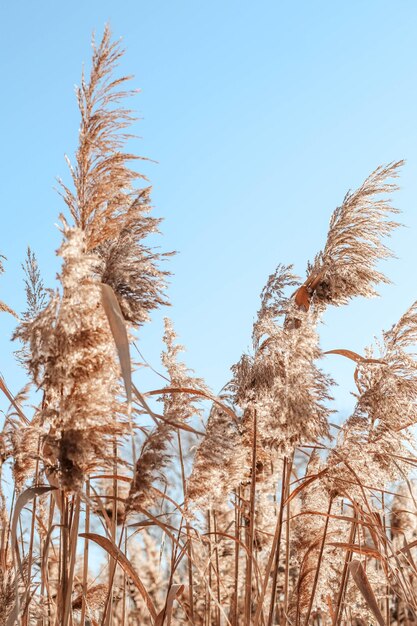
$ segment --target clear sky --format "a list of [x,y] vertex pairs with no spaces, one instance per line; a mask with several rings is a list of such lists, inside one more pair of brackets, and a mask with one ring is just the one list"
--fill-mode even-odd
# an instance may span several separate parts
[[[180,251],[171,261],[170,310],[160,312],[140,333],[140,348],[154,366],[159,367],[163,315],[170,315],[187,350],[186,361],[216,392],[229,379],[229,368],[248,347],[260,289],[279,262],[295,264],[296,271],[304,276],[306,264],[324,244],[329,217],[348,189],[357,186],[379,163],[407,159],[395,201],[402,210],[405,227],[391,239],[398,258],[385,268],[395,285],[381,289],[381,300],[358,300],[349,307],[329,311],[322,329],[322,349],[347,348],[360,352],[382,328],[388,328],[417,297],[417,3],[413,0],[342,0],[282,2],[278,0],[142,1],[77,0],[73,2],[1,0],[0,7],[1,145],[0,252],[7,256],[6,273],[0,279],[0,298],[20,312],[24,307],[21,264],[28,244],[35,250],[47,286],[55,286],[59,233],[54,225],[64,205],[54,189],[56,176],[69,180],[63,153],[72,155],[77,142],[78,116],[73,86],[79,82],[82,63],[89,61],[91,31],[101,35],[105,23],[109,20],[115,37],[122,37],[127,51],[120,71],[136,75],[133,85],[143,90],[132,103],[142,119],[134,130],[142,136],[130,148],[159,162],[145,164],[143,170],[154,185],[155,214],[164,218],[159,246]],[[2,313],[0,340],[0,370],[14,392],[25,382],[25,375],[13,362],[9,340],[14,322]],[[344,413],[351,405],[353,364],[333,355],[324,364],[341,385],[335,392],[339,407]],[[137,381],[147,389],[147,379]]]

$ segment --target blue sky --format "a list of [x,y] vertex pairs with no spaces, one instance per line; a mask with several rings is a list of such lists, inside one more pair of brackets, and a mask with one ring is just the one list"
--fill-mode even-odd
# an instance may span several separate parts
[[[417,297],[417,37],[417,4],[413,1],[364,0],[300,2],[219,0],[203,1],[144,1],[33,2],[16,0],[0,4],[1,145],[2,181],[0,192],[1,221],[0,252],[7,256],[6,273],[0,279],[0,298],[20,312],[24,307],[21,265],[28,243],[36,253],[47,286],[53,286],[59,265],[54,253],[60,241],[55,225],[64,205],[54,188],[57,175],[69,181],[63,154],[72,155],[77,142],[78,116],[73,86],[78,83],[83,62],[89,62],[91,31],[100,35],[108,20],[116,38],[122,37],[127,50],[120,71],[136,75],[132,85],[143,90],[131,104],[142,119],[134,129],[141,136],[130,149],[159,162],[144,164],[143,171],[154,185],[155,214],[164,218],[159,245],[164,249],[180,251],[170,262],[172,275],[169,293],[172,307],[155,315],[152,323],[141,330],[138,344],[153,366],[159,367],[163,315],[170,315],[187,350],[186,361],[216,391],[229,379],[229,368],[249,346],[252,326],[263,284],[279,262],[294,263],[297,273],[304,275],[306,264],[324,244],[329,217],[348,189],[355,187],[379,164],[403,158],[407,160],[394,203],[403,211],[404,227],[391,240],[398,258],[384,268],[395,284],[381,289],[381,300],[357,300],[349,307],[328,311],[322,331],[322,349],[347,348],[360,352],[382,328],[388,328]],[[25,375],[13,361],[9,340],[14,321],[1,315],[0,370],[14,392],[25,383]],[[323,363],[341,385],[335,392],[338,407],[345,413],[351,405],[353,364],[333,355]],[[145,375],[137,376],[143,391],[150,385]]]

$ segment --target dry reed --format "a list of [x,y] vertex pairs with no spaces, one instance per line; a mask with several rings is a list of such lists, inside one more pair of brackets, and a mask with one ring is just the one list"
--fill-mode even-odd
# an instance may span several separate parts
[[[133,115],[122,103],[133,93],[124,87],[128,78],[113,75],[123,52],[106,27],[101,43],[94,45],[89,79],[83,75],[77,95],[81,118],[78,148],[71,168],[72,186],[61,184],[68,215],[61,216],[62,243],[58,251],[62,261],[58,290],[45,289],[33,251],[29,250],[24,267],[27,310],[20,316],[14,337],[22,343],[16,355],[38,392],[34,408],[28,387],[14,395],[0,378],[0,389],[9,405],[0,439],[0,626],[161,626],[194,624],[204,626],[412,625],[417,623],[417,498],[412,475],[416,460],[414,427],[417,421],[417,307],[414,303],[375,347],[366,349],[362,357],[346,348],[331,351],[355,361],[356,407],[331,438],[332,380],[320,367],[319,320],[328,305],[346,305],[356,296],[375,297],[377,285],[389,281],[376,264],[391,255],[385,239],[398,224],[391,217],[398,212],[389,203],[401,162],[377,168],[355,192],[349,192],[331,219],[326,244],[308,267],[304,283],[287,267],[279,266],[266,282],[253,332],[253,350],[232,367],[232,379],[217,397],[177,359],[180,349],[171,323],[166,321],[162,359],[167,383],[147,393],[133,385],[130,351],[136,329],[148,320],[152,310],[166,303],[163,255],[147,245],[146,236],[157,231],[160,221],[151,214],[150,186],[135,185],[145,178],[132,167],[138,158],[125,150]],[[11,315],[14,311],[0,301],[0,310]],[[151,401],[160,398],[162,411]],[[204,412],[211,404],[204,427]]]

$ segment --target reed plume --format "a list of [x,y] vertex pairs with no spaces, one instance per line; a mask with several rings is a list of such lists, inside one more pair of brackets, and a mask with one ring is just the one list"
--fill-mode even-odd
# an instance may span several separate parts
[[106,316],[102,306],[100,285],[92,277],[92,267],[95,262],[95,257],[86,253],[84,234],[79,228],[70,228],[64,221],[63,229],[64,241],[59,251],[64,261],[60,280],[63,292],[61,298],[58,294],[53,297],[48,305],[31,323],[26,323],[15,335],[24,339],[30,346],[31,355],[28,364],[35,383],[43,389],[44,395],[42,410],[41,425],[45,432],[43,446],[44,461],[50,466],[50,471],[58,471],[62,486],[67,489],[77,489],[81,487],[85,474],[93,469],[101,461],[105,462],[112,456],[109,447],[112,436],[122,434],[126,426],[121,418],[117,396],[119,389],[119,369],[114,342]]
[[74,166],[69,162],[74,188],[74,192],[61,182],[64,199],[76,226],[85,233],[85,252],[95,254],[95,262],[92,271],[98,280],[111,286],[117,297],[125,318],[135,326],[148,320],[149,312],[166,302],[164,294],[166,273],[159,269],[158,263],[162,255],[143,243],[149,234],[157,232],[160,220],[150,215],[150,187],[135,189],[135,182],[146,178],[131,167],[131,163],[141,158],[124,150],[125,142],[133,136],[126,131],[135,119],[131,111],[120,104],[126,97],[133,96],[136,92],[124,88],[130,77],[113,78],[113,73],[124,52],[117,42],[112,42],[110,29],[107,25],[102,40],[97,47],[93,40],[93,55],[91,71],[88,82],[83,73],[81,85],[77,90],[78,104],[81,116],[79,143]]
[[[170,457],[168,449],[177,428],[188,421],[194,416],[202,415],[199,405],[201,398],[199,391],[207,392],[206,386],[202,380],[192,376],[184,363],[177,361],[178,353],[182,351],[183,347],[176,343],[177,336],[169,319],[165,317],[165,332],[163,337],[166,349],[162,354],[162,361],[168,373],[169,381],[162,396],[164,406],[164,410],[159,423],[143,444],[140,456],[136,464],[135,473],[127,504],[128,510],[151,505],[155,497],[155,493],[152,489],[152,483],[162,476],[161,472],[168,464]],[[194,388],[197,392],[194,396],[192,392]]]
[[247,459],[247,452],[242,444],[241,434],[238,425],[231,415],[221,407],[213,403],[208,419],[204,438],[198,448],[194,460],[193,469],[188,481],[187,496],[188,500],[203,508],[207,508],[207,505],[216,507],[220,503],[244,480],[248,472]]
[[371,347],[366,352],[366,357],[358,361],[355,377],[358,390],[356,394],[357,402],[353,415],[347,420],[339,435],[337,446],[331,451],[329,462],[335,467],[331,474],[333,481],[341,480],[346,483],[333,486],[338,490],[356,492],[356,497],[362,499],[362,484],[367,484],[367,477],[372,476],[372,483],[376,488],[385,489],[392,482],[408,475],[407,459],[409,455],[408,446],[415,447],[414,438],[409,428],[416,423],[417,377],[415,354],[417,342],[417,322],[416,303],[414,303],[391,329],[383,334],[383,340],[376,345],[379,350],[378,358],[374,358],[375,349]]
[[[313,312],[299,311],[291,298],[285,296],[284,290],[298,283],[297,277],[292,274],[290,267],[280,266],[270,278],[261,295],[261,306],[253,333],[254,357],[244,356],[238,365],[234,368],[235,378],[233,385],[236,389],[235,402],[244,411],[243,426],[249,429],[251,411],[256,410],[260,448],[276,448],[285,454],[289,454],[300,442],[314,442],[328,435],[328,409],[325,403],[331,398],[329,389],[333,381],[317,367],[316,362],[321,356],[315,329],[316,319]],[[296,318],[301,324],[294,324]]]
[[[2,301],[0,299],[0,312],[7,312],[14,316],[15,317],[17,317],[16,313],[6,304]],[[4,268],[2,260],[6,258],[2,255],[0,255],[0,275],[4,273]]]
[[391,257],[392,253],[383,241],[399,224],[389,218],[400,212],[391,205],[390,199],[380,198],[381,194],[389,194],[398,189],[396,185],[387,181],[391,178],[396,178],[403,161],[399,161],[383,166],[379,166],[356,191],[347,193],[341,206],[336,209],[331,217],[328,235],[324,249],[316,255],[313,263],[308,265],[307,279],[298,294],[298,303],[305,308],[312,302],[316,308],[323,309],[330,305],[340,306],[348,303],[350,299],[358,296],[373,297],[377,295],[375,286],[380,283],[390,283],[389,279],[376,268],[378,261]]
[[122,149],[129,136],[124,131],[134,121],[130,111],[118,105],[121,100],[132,93],[121,89],[128,77],[113,79],[112,73],[123,52],[110,38],[110,29],[106,28],[100,46],[93,45],[93,58],[89,81],[83,76],[77,94],[81,117],[79,144],[74,168],[70,164],[74,187],[74,192],[62,183],[64,198],[74,222],[73,228],[62,217],[64,241],[58,253],[64,259],[60,279],[63,295],[53,294],[47,306],[35,259],[29,251],[26,267],[27,279],[28,310],[15,336],[30,345],[30,355],[27,361],[34,380],[45,391],[41,422],[46,429],[43,448],[44,458],[53,471],[59,470],[62,485],[70,489],[79,488],[85,475],[97,464],[97,459],[107,462],[112,454],[105,443],[125,432],[125,421],[120,413],[121,407],[117,399],[119,370],[113,338],[101,302],[100,282],[104,282],[112,287],[126,319],[133,324],[139,324],[146,320],[150,310],[162,303],[163,273],[156,266],[157,256],[141,241],[157,228],[158,220],[149,216],[149,189],[133,190],[135,179],[142,177],[128,165],[136,158]]

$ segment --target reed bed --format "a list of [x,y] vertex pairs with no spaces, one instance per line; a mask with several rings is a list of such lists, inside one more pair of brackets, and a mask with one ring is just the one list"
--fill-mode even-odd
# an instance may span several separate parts
[[34,254],[29,250],[25,264],[27,308],[20,316],[1,302],[2,315],[16,315],[16,356],[27,372],[28,385],[17,393],[1,378],[0,389],[8,406],[1,435],[0,550],[0,625],[5,626],[143,626],[184,625],[211,626],[406,625],[417,624],[417,488],[414,480],[417,410],[417,302],[376,342],[359,355],[340,345],[330,352],[355,363],[356,406],[351,416],[341,423],[332,405],[332,380],[319,366],[325,357],[319,345],[320,320],[327,307],[348,305],[354,297],[374,297],[379,284],[389,282],[377,264],[392,255],[385,241],[398,224],[391,199],[402,162],[379,166],[355,192],[349,192],[331,217],[325,246],[307,266],[305,281],[294,275],[292,267],[279,265],[266,282],[253,330],[253,348],[232,367],[231,379],[217,396],[181,360],[181,350],[171,321],[166,320],[162,361],[166,373],[150,392],[135,386],[133,351],[137,329],[149,321],[150,312],[167,303],[164,255],[147,244],[149,234],[157,232],[161,220],[152,216],[151,189],[135,167],[138,157],[125,151],[134,114],[123,104],[131,94],[127,77],[116,77],[117,65],[123,52],[106,27],[102,40],[94,46],[89,76],[83,76],[77,94],[81,118],[78,149],[69,165],[73,184],[60,186],[66,210],[60,217],[62,242],[57,254],[63,259],[57,289],[45,289]]

